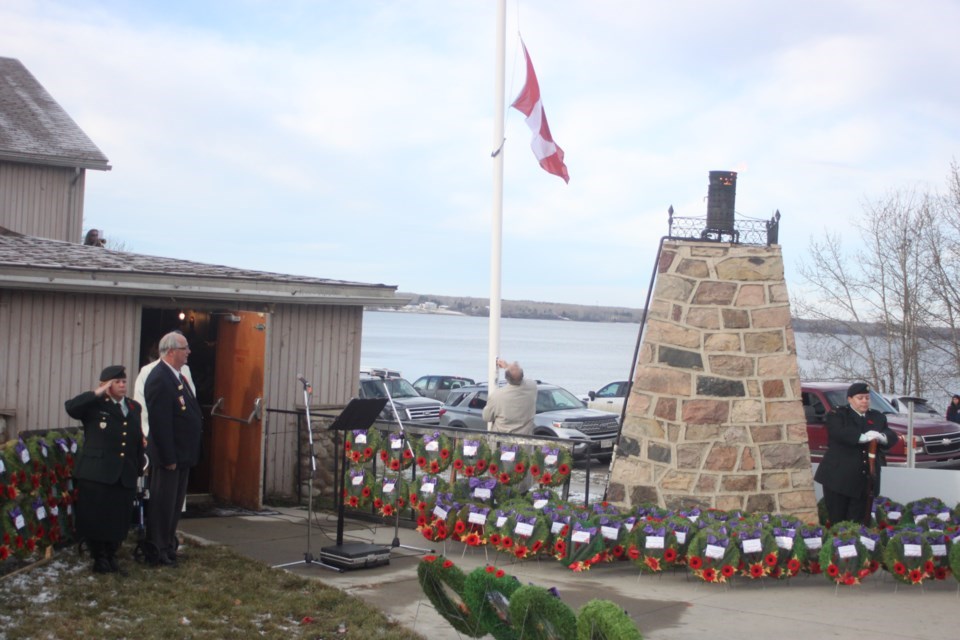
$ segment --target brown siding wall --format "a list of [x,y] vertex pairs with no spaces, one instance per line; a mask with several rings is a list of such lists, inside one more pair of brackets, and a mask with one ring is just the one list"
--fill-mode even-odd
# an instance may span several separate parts
[[[279,304],[269,317],[265,369],[265,407],[269,409],[294,410],[303,408],[303,389],[296,377],[303,374],[313,387],[312,407],[343,406],[357,393],[362,330],[363,309],[359,306],[311,307]],[[297,451],[299,437],[296,416],[267,412],[265,416],[265,494],[295,495],[297,491]],[[316,450],[321,461],[328,457],[329,442],[316,442]],[[327,475],[322,462],[318,466],[322,476]]]
[[11,421],[8,417],[7,433],[68,426],[76,424],[65,414],[63,401],[84,390],[93,388],[103,367],[110,364],[124,364],[130,370],[136,371],[140,324],[139,307],[136,301],[119,297],[45,293],[0,289],[0,381],[0,413],[17,412]]
[[0,226],[28,235],[72,242],[81,242],[82,234],[85,169],[80,169],[78,174],[74,168],[52,167],[6,162],[0,162]]

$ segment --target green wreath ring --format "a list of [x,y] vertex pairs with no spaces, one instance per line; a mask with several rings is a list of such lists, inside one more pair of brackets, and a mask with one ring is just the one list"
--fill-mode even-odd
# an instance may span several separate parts
[[770,531],[777,548],[777,564],[770,573],[772,577],[783,579],[795,576],[808,564],[807,548],[800,534],[801,525],[797,523],[790,523],[781,521],[770,527]]
[[385,435],[381,442],[379,453],[379,458],[388,470],[396,472],[407,468],[414,464],[415,456],[412,450],[412,442],[408,440],[405,441],[400,433],[392,432]]
[[351,508],[362,508],[372,503],[376,489],[375,474],[369,469],[361,467],[348,468],[345,474],[342,496],[345,506]]
[[884,562],[887,569],[893,578],[902,583],[914,585],[920,584],[927,578],[933,576],[935,567],[931,547],[927,542],[922,532],[905,530],[893,535],[890,539],[884,551]]
[[396,473],[385,473],[380,479],[375,481],[373,496],[373,506],[382,516],[387,517],[395,515],[398,509],[402,509],[407,506],[408,482],[403,477]]
[[660,573],[665,567],[674,565],[680,556],[678,542],[673,528],[667,523],[663,521],[639,521],[627,535],[627,546],[629,559],[640,568],[642,573]]
[[550,518],[546,515],[527,506],[523,507],[511,513],[503,527],[499,529],[501,536],[499,549],[509,553],[517,559],[522,560],[550,552],[552,535]]
[[509,601],[512,595],[521,585],[517,579],[494,566],[479,566],[467,575],[464,590],[465,598],[470,610],[474,612],[482,629],[498,640],[517,640],[519,636],[512,626],[509,613]]
[[375,426],[368,429],[349,430],[345,432],[344,455],[351,462],[355,464],[362,464],[368,462],[374,458],[380,448],[382,440],[382,434]]
[[945,580],[951,572],[949,561],[949,552],[952,545],[951,536],[944,531],[926,531],[922,534],[925,540],[930,546],[933,557],[933,568],[932,577],[937,580]]
[[948,560],[949,570],[957,581],[960,582],[960,542],[955,541],[949,546],[948,555]]
[[848,586],[858,584],[865,577],[870,574],[870,556],[860,539],[860,523],[846,522],[836,523],[824,541],[819,554],[819,564],[824,576],[829,581]]
[[636,625],[619,605],[607,600],[594,599],[584,605],[577,616],[577,640],[605,640],[615,638],[619,640],[643,640],[643,637]]
[[535,448],[530,465],[530,474],[541,486],[550,487],[560,486],[568,480],[573,466],[573,455],[569,448],[556,444],[550,443]]
[[761,522],[754,520],[750,520],[737,523],[730,528],[737,540],[741,558],[740,575],[752,579],[764,578],[772,574],[779,564],[779,550],[771,531]]
[[676,542],[677,557],[674,563],[676,566],[685,565],[689,546],[698,529],[694,522],[682,515],[670,515],[662,521],[670,528],[672,536]]
[[559,598],[545,588],[532,585],[526,585],[518,588],[512,595],[510,599],[509,611],[511,624],[523,640],[576,640],[577,626],[576,616],[573,610]]
[[[0,542],[7,547],[9,553],[20,559],[30,558],[36,550],[37,542],[33,535],[37,525],[34,513],[24,502],[8,502],[0,511],[0,519],[2,519],[2,536]],[[22,525],[18,527],[18,523]]]
[[501,443],[499,448],[490,461],[487,470],[490,475],[496,477],[500,485],[507,486],[519,484],[526,476],[530,469],[530,457],[524,446],[515,444]]
[[442,616],[459,632],[471,637],[482,637],[485,633],[477,618],[465,601],[464,592],[466,578],[462,570],[451,561],[442,556],[426,555],[418,565],[418,577],[421,587],[438,613]]
[[443,473],[451,464],[453,456],[450,436],[437,431],[432,433],[426,433],[416,441],[415,454],[416,452],[415,462],[419,468],[428,473],[433,474]]
[[693,538],[688,549],[687,564],[690,571],[694,576],[708,583],[723,583],[736,574],[740,563],[740,553],[736,538],[723,526],[715,524],[700,529]]
[[477,437],[465,437],[458,440],[453,447],[452,456],[452,465],[458,476],[462,476],[467,478],[478,477],[486,473],[491,462],[491,450],[485,439]]
[[429,474],[423,474],[416,479],[415,483],[410,483],[409,498],[410,506],[416,508],[422,514],[432,511],[437,502],[438,494],[442,492],[445,493],[449,492],[449,482],[445,479],[437,475]]

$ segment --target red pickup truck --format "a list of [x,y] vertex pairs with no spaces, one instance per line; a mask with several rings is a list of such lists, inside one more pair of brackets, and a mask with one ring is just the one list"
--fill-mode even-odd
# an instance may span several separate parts
[[[960,469],[960,424],[950,422],[938,417],[923,417],[915,415],[913,421],[913,441],[915,466],[919,468],[941,468]],[[808,437],[812,463],[820,463],[827,447],[827,436],[825,422],[826,413],[835,408],[847,404],[846,391],[850,383],[842,382],[802,382],[802,402],[806,418]],[[907,456],[906,444],[908,424],[908,417],[898,413],[888,401],[875,391],[871,391],[871,408],[886,414],[889,426],[900,436],[900,441],[886,454],[887,464],[891,466],[906,466]]]

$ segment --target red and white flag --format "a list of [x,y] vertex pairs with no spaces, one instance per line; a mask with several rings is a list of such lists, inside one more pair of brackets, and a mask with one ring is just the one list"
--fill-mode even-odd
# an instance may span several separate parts
[[558,176],[568,183],[569,177],[567,169],[564,163],[564,152],[553,140],[542,104],[539,85],[530,57],[525,46],[521,41],[526,61],[526,82],[520,94],[511,105],[526,116],[526,121],[533,133],[531,147],[541,167],[548,172]]

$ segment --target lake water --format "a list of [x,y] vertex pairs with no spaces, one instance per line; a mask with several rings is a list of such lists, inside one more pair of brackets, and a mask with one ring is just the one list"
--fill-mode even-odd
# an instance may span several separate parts
[[[628,378],[640,324],[583,322],[502,318],[500,357],[521,363],[527,376],[557,384],[580,396],[609,382]],[[410,382],[423,375],[460,375],[483,381],[487,379],[488,319],[480,317],[398,312],[364,311],[361,366],[398,369]]]

